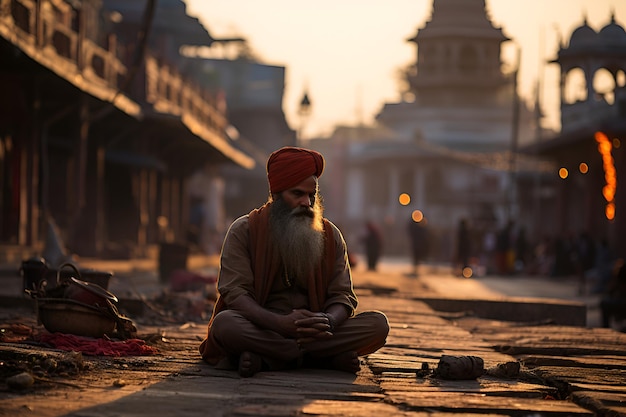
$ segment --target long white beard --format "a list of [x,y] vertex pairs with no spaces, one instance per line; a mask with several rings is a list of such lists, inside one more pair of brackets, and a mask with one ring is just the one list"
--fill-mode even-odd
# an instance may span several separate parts
[[270,217],[270,225],[273,243],[279,252],[289,281],[298,283],[302,288],[307,288],[307,279],[319,264],[322,258],[324,250],[323,215],[323,208],[318,199],[312,209],[306,210],[299,207],[291,210],[280,197],[272,203]]

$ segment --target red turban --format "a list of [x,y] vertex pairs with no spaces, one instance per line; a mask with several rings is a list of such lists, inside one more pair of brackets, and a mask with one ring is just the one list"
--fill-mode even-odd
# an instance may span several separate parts
[[267,162],[267,172],[270,190],[271,194],[279,193],[295,186],[311,176],[321,177],[324,167],[324,159],[322,155],[316,151],[302,148],[292,147],[284,147],[271,154]]

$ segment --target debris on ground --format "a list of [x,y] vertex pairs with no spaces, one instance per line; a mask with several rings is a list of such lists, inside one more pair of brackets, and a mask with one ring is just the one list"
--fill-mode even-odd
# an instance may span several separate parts
[[141,317],[141,322],[149,324],[199,322],[206,322],[212,313],[215,300],[214,295],[203,290],[180,292],[173,292],[165,290],[153,299],[143,301],[148,308]]
[[484,361],[481,357],[475,356],[459,356],[443,355],[440,360],[437,367],[434,372],[433,376],[444,379],[453,380],[464,380],[475,379],[481,376],[485,373],[484,366]]
[[510,361],[511,362],[500,363],[493,367],[486,369],[485,372],[487,375],[499,378],[512,379],[518,378],[520,376],[521,364],[520,362]]
[[19,387],[24,388],[29,385],[27,377],[22,374],[27,374],[31,376],[35,379],[43,378],[75,376],[81,372],[90,369],[88,363],[84,361],[82,353],[78,352],[61,352],[55,351],[43,352],[40,350],[33,350],[31,346],[21,345],[15,345],[12,349],[0,350],[0,380],[5,380],[5,383],[12,388]]

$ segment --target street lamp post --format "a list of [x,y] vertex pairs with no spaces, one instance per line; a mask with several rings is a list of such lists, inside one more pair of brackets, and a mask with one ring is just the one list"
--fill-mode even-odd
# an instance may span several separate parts
[[507,205],[507,218],[510,219],[514,217],[517,213],[517,185],[516,164],[518,148],[520,100],[518,93],[518,75],[521,62],[521,51],[519,47],[517,50],[517,61],[515,70],[513,74],[513,80],[512,127],[511,144],[509,160],[509,174],[510,180],[509,193]]
[[309,116],[311,112],[311,102],[308,96],[308,94],[305,89],[304,94],[299,104],[298,113],[300,117],[300,123],[298,131],[296,137],[297,144],[301,145],[303,138],[303,133],[306,121]]

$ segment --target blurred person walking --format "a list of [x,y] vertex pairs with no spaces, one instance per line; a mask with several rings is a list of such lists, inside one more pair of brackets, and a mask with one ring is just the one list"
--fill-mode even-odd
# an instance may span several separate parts
[[408,225],[408,231],[410,243],[412,266],[412,270],[409,274],[409,276],[416,277],[418,276],[418,268],[421,263],[423,263],[427,256],[429,248],[429,238],[425,220],[416,221],[412,218],[409,218]]
[[382,253],[383,243],[383,237],[380,228],[372,221],[367,221],[365,226],[366,228],[365,233],[362,239],[363,244],[364,244],[367,262],[367,267],[369,271],[376,271],[378,262]]
[[587,292],[587,278],[592,272],[595,265],[596,251],[596,246],[594,241],[588,232],[582,230],[576,242],[576,259],[577,263],[576,267],[579,280],[579,285],[578,292],[580,296]]
[[529,257],[529,250],[530,246],[528,240],[525,227],[521,226],[519,229],[515,237],[514,252],[515,252],[514,271],[517,273],[525,272],[528,266],[530,260]]
[[613,319],[621,319],[626,318],[626,265],[623,258],[616,261],[604,294],[600,301],[600,307],[603,327],[607,328],[611,327],[611,323]]
[[463,218],[459,220],[457,231],[457,235],[455,263],[458,269],[460,267],[460,274],[463,275],[465,268],[470,267],[471,245],[471,240],[470,231],[466,219]]
[[606,238],[602,238],[597,248],[595,259],[594,272],[595,270],[595,283],[592,289],[592,293],[597,294],[606,291],[608,284],[611,279],[615,258],[609,246],[608,240]]
[[514,256],[511,239],[512,237],[513,221],[509,220],[503,228],[498,233],[496,240],[496,263],[497,273],[504,275],[509,275],[512,270],[512,259]]

